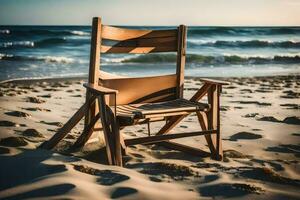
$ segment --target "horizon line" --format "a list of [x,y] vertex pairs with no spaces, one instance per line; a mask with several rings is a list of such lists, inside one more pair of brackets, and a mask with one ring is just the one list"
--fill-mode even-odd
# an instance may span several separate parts
[[[191,27],[254,27],[275,27],[273,28],[280,27],[300,27],[300,25],[191,25],[183,24],[183,25]],[[90,24],[81,25],[79,24],[56,24],[58,25],[50,24],[0,24],[0,26],[93,26]],[[144,27],[142,26],[155,27],[175,27],[180,25],[182,24],[174,25],[129,25],[111,24],[105,24],[103,25],[116,26],[123,26],[128,27],[132,26],[139,27],[137,26]]]

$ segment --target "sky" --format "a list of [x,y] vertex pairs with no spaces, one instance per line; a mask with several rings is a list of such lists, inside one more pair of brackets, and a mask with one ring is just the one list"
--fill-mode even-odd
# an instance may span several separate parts
[[97,16],[102,17],[103,24],[124,25],[176,25],[180,24],[206,26],[300,26],[300,0],[0,0],[0,25],[90,25],[92,17]]

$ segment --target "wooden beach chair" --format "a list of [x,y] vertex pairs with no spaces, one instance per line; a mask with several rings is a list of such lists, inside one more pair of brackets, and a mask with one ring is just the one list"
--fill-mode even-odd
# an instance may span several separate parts
[[[86,101],[78,110],[54,136],[50,140],[43,143],[41,147],[47,149],[51,149],[70,132],[73,127],[85,116],[85,125],[82,133],[73,146],[77,148],[83,146],[96,128],[99,121],[101,121],[103,131],[106,145],[106,151],[108,163],[114,165],[122,166],[122,155],[127,151],[123,151],[128,146],[140,144],[152,144],[156,143],[163,146],[199,156],[210,156],[214,159],[218,160],[222,160],[222,149],[220,131],[220,94],[222,86],[227,82],[208,79],[202,79],[204,85],[189,100],[183,98],[184,82],[184,74],[186,51],[186,26],[180,25],[177,29],[165,30],[143,30],[120,28],[106,25],[102,25],[100,17],[93,18],[89,72],[88,83],[84,84],[86,88]],[[104,53],[128,53],[141,54],[154,53],[156,52],[176,52],[177,56],[176,69],[176,74],[161,76],[130,78],[111,75],[100,70],[100,55]],[[163,127],[155,134],[150,134],[150,129],[148,125],[149,135],[142,137],[124,139],[119,131],[125,127],[140,124],[148,124],[155,121],[165,121]],[[199,130],[191,132],[179,133],[169,133],[178,123],[191,113],[196,113],[199,123]],[[197,148],[169,141],[169,140],[204,135],[211,153],[206,152]],[[198,101],[207,95],[207,103],[202,103]],[[114,41],[113,45],[108,43]]]

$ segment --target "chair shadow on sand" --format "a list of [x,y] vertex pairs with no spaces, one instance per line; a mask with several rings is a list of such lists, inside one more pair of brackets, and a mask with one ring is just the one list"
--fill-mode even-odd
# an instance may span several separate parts
[[[27,150],[19,154],[11,156],[0,155],[0,178],[0,192],[1,196],[6,192],[4,191],[13,187],[17,187],[23,184],[34,183],[42,179],[51,175],[64,172],[67,170],[64,164],[55,165],[49,165],[42,162],[53,156],[53,152],[40,150]],[[67,183],[63,184],[58,184],[46,187],[36,189],[13,195],[5,198],[6,199],[15,199],[34,198],[50,196],[62,195],[75,188],[75,185]]]

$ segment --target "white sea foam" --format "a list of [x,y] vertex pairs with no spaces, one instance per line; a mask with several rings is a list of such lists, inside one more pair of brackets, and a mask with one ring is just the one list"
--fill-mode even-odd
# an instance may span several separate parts
[[17,41],[15,42],[5,42],[0,44],[0,47],[4,47],[5,48],[15,46],[22,46],[29,47],[33,47],[35,46],[34,42],[30,41]]
[[0,34],[10,34],[10,30],[6,29],[2,30],[0,30]]
[[71,31],[72,34],[76,35],[85,36],[86,35],[90,35],[90,33],[82,31]]

